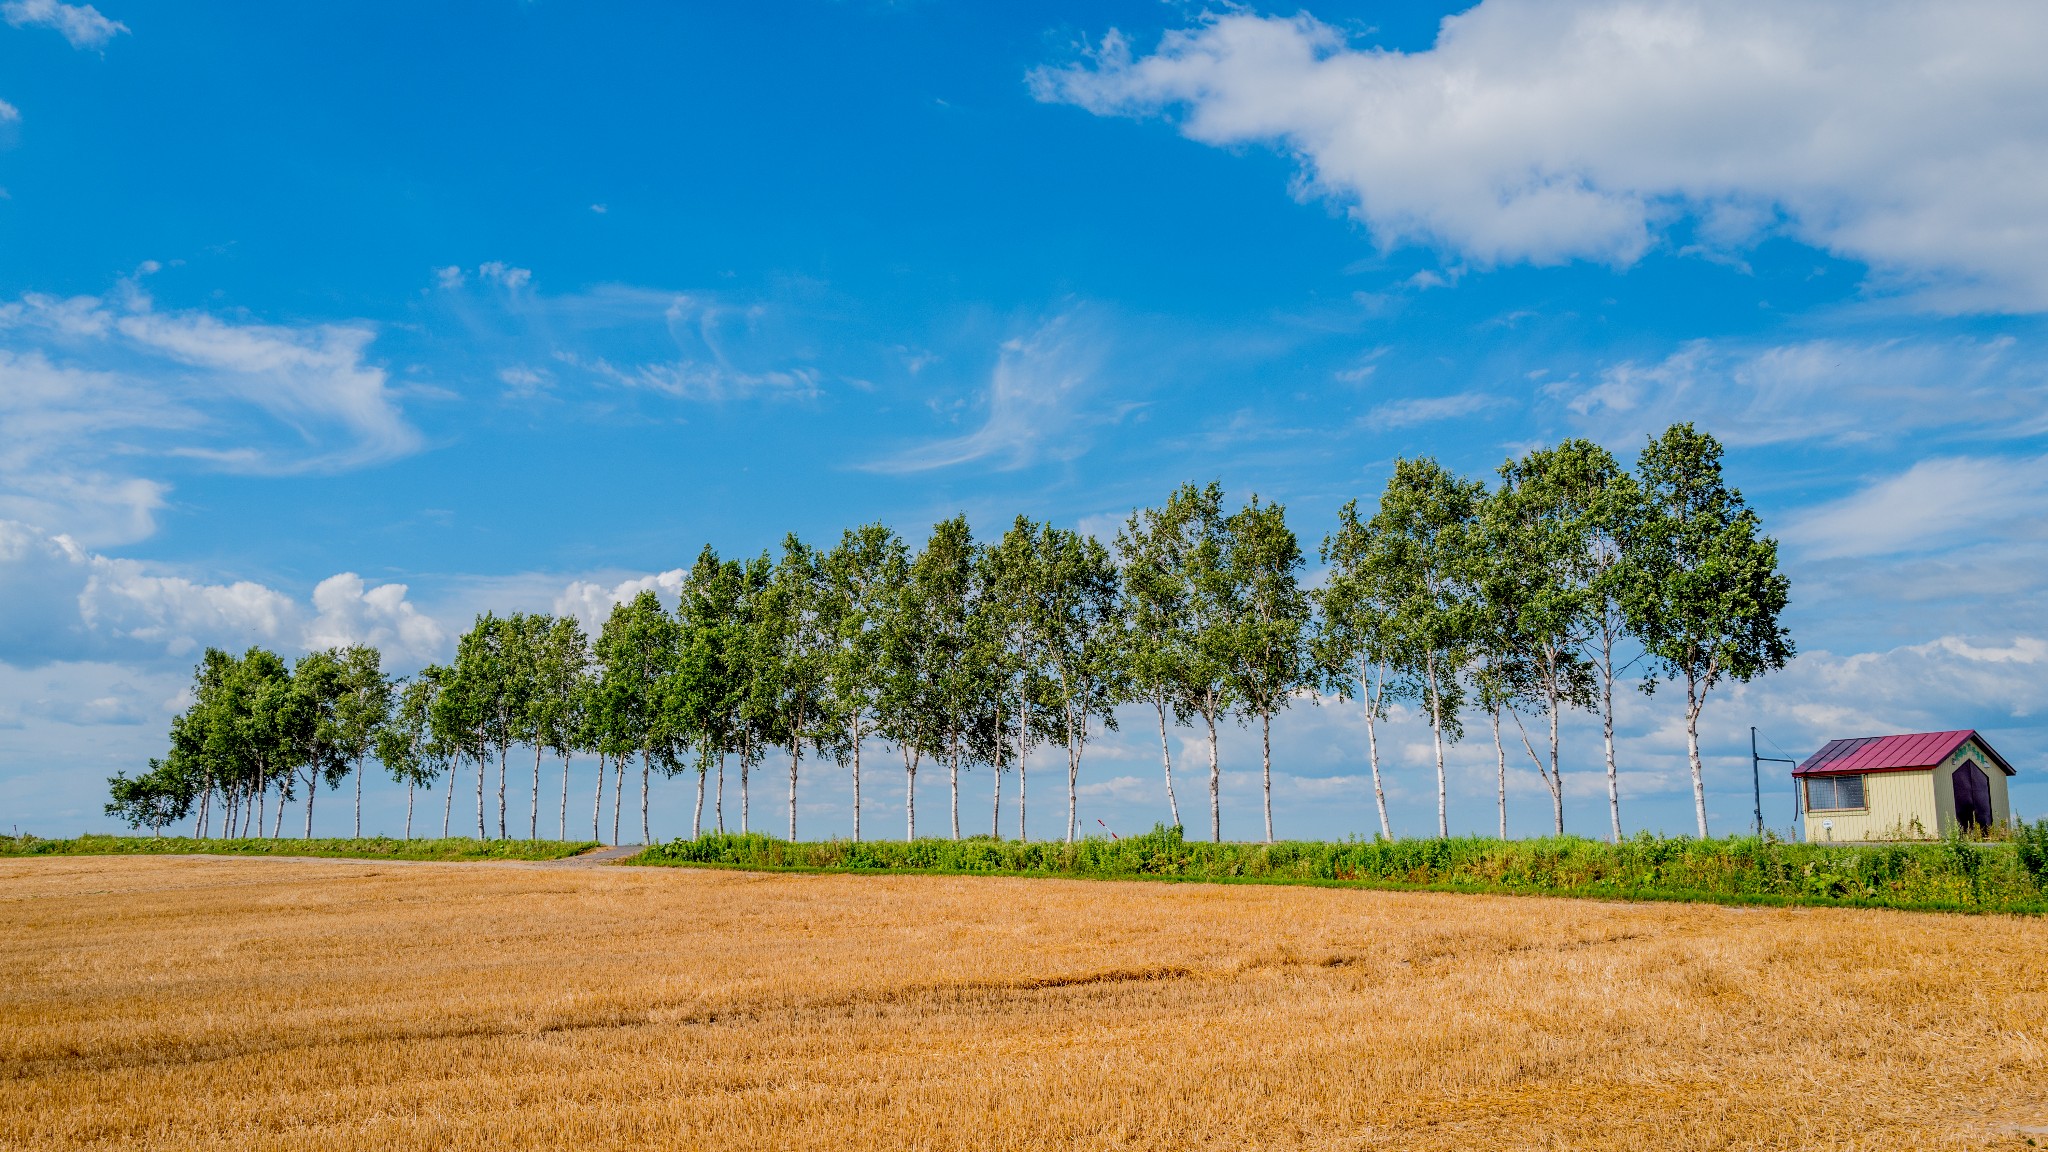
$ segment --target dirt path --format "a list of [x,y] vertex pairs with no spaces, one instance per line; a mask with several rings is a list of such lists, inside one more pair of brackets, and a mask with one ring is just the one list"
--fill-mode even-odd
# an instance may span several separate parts
[[536,863],[557,867],[587,867],[611,864],[631,858],[645,850],[643,845],[631,844],[601,848],[563,859]]

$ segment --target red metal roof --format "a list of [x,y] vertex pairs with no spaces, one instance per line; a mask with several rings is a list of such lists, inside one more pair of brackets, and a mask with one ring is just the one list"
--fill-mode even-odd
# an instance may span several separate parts
[[1794,776],[1824,776],[1924,769],[1938,765],[1966,741],[1974,739],[2007,776],[2016,775],[2015,770],[1973,730],[1953,731],[1832,740],[1795,769]]

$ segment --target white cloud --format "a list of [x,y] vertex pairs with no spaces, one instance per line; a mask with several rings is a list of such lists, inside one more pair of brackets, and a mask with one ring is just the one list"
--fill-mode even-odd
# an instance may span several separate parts
[[1444,21],[1434,47],[1412,53],[1353,47],[1341,32],[1306,15],[1282,19],[1231,10],[1168,36],[1147,56],[1112,31],[1084,64],[1032,72],[1033,93],[1105,115],[1174,115],[1184,136],[1217,146],[1275,143],[1300,159],[1303,192],[1342,201],[1382,244],[1437,243],[1479,264],[1587,259],[1627,266],[1660,241],[1673,221],[1688,216],[1708,245],[1744,244],[1774,229],[1872,267],[1884,283],[1917,291],[1931,307],[2030,311],[2048,308],[2048,73],[2048,8],[2025,0],[1968,0],[1932,6],[1903,0],[1785,4],[1748,0],[1702,5],[1679,0],[1489,0]]
[[511,292],[516,292],[531,283],[533,274],[529,269],[514,267],[501,262],[494,261],[481,264],[477,270],[478,277],[483,281],[500,285]]
[[0,99],[0,122],[16,122],[20,120],[20,113],[17,107],[10,103]]
[[249,643],[277,643],[296,612],[296,605],[284,595],[256,582],[240,581],[225,585],[196,582],[179,576],[157,574],[138,561],[94,556],[89,559],[89,575],[78,599],[78,611],[88,631],[159,647],[172,656],[181,656],[208,642],[237,646]]
[[643,591],[655,591],[671,603],[678,597],[686,572],[679,568],[659,573],[629,578],[607,585],[591,581],[573,581],[555,597],[551,611],[557,616],[573,616],[579,619],[588,634],[594,637],[600,632],[614,605],[626,603]]
[[124,24],[107,18],[91,5],[73,5],[54,0],[9,0],[0,6],[0,13],[12,27],[41,26],[56,30],[75,48],[95,48],[103,46],[115,36],[130,31]]
[[2041,433],[2048,395],[2042,366],[2017,353],[2013,339],[1985,341],[1821,340],[1761,347],[1694,341],[1656,362],[1625,361],[1603,370],[1595,381],[1563,380],[1543,386],[1543,394],[1564,405],[1577,421],[1609,437],[1637,440],[1679,420],[1694,420],[1730,444],[1752,446],[1801,441],[1879,442],[1934,429],[1976,428],[2003,438]]
[[378,647],[388,659],[396,657],[402,662],[426,663],[442,652],[447,635],[436,621],[420,613],[407,599],[408,587],[395,582],[368,588],[363,578],[353,572],[338,574],[318,583],[311,598],[317,615],[304,626],[303,645],[310,649],[363,645]]
[[160,311],[130,283],[109,297],[58,298],[32,293],[0,306],[0,514],[101,543],[138,540],[153,532],[153,514],[163,503],[168,486],[138,472],[149,458],[192,457],[229,470],[277,474],[344,469],[394,458],[418,449],[421,437],[400,412],[384,371],[366,361],[372,331],[349,325],[282,326],[227,321],[199,311]]
[[1085,447],[1074,402],[1097,375],[1100,357],[1098,342],[1085,335],[1071,313],[1050,321],[1028,336],[1006,340],[1001,346],[987,391],[986,414],[982,426],[970,433],[917,446],[867,466],[871,471],[910,474],[990,459],[1006,470],[1024,467],[1044,456],[1069,459]]
[[1411,398],[1383,403],[1367,414],[1364,422],[1371,427],[1385,429],[1408,427],[1419,424],[1468,416],[1506,403],[1502,398],[1478,392],[1465,392],[1447,396]]
[[1909,552],[1928,553],[1992,535],[2010,535],[2015,527],[2039,534],[2040,511],[2048,499],[2048,462],[2038,458],[1941,457],[1919,461],[1904,472],[1873,482],[1849,496],[1801,512],[1790,519],[1782,538],[1814,559],[1877,557]]
[[23,666],[54,660],[116,656],[136,660],[185,657],[205,644],[233,648],[259,643],[294,651],[357,643],[374,644],[401,661],[425,661],[438,655],[446,640],[442,627],[407,601],[407,585],[392,583],[371,587],[355,573],[342,573],[319,583],[309,607],[257,581],[209,582],[172,571],[159,564],[92,553],[67,536],[51,536],[20,522],[0,520],[0,585],[10,592],[0,603],[0,662]]

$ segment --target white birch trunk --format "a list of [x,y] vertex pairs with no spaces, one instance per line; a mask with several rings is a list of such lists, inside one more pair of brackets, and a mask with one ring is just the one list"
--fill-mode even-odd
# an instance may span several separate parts
[[1508,839],[1505,777],[1505,752],[1501,737],[1500,714],[1499,706],[1490,707],[1491,728],[1497,754],[1497,785],[1499,838],[1504,841]]
[[1262,712],[1262,764],[1264,799],[1265,840],[1270,845],[1274,840],[1271,792],[1270,717],[1269,713]]
[[643,769],[642,774],[640,796],[640,811],[642,826],[642,845],[651,843],[649,815],[649,791],[651,767],[647,753],[643,749],[642,765]]
[[355,764],[354,833],[355,838],[360,839],[362,834],[361,827],[363,760],[359,757]]
[[543,753],[542,747],[536,742],[534,749],[535,757],[533,768],[530,804],[529,840],[537,840],[538,802],[541,782],[541,764]]
[[1704,700],[1705,691],[1697,687],[1697,682],[1689,676],[1688,681],[1687,732],[1688,755],[1695,803],[1698,834],[1703,841],[1709,837],[1707,808],[1704,795],[1703,768],[1698,735],[1698,719]]
[[618,846],[621,838],[623,778],[629,755],[622,753],[616,758],[615,769],[613,846]]
[[1207,728],[1209,763],[1209,796],[1211,804],[1212,826],[1212,842],[1220,843],[1220,769],[1214,711],[1213,707],[1203,709]]
[[1618,792],[1618,780],[1614,741],[1613,674],[1612,660],[1613,630],[1603,615],[1601,660],[1603,737],[1607,788],[1610,810],[1612,841],[1618,845],[1624,836],[1619,813]]
[[797,841],[797,790],[801,752],[801,739],[792,741],[792,758],[790,763],[788,805],[789,840],[793,843]]
[[915,823],[915,789],[917,769],[921,760],[921,751],[913,752],[907,745],[898,744],[904,760],[906,775],[906,837],[908,841],[916,840]]
[[1448,838],[1447,809],[1447,795],[1440,692],[1435,676],[1435,662],[1432,656],[1427,668],[1433,739],[1434,744],[1440,838]]
[[857,717],[852,725],[853,747],[852,785],[853,789],[853,842],[859,842],[861,829],[861,726]]
[[1158,715],[1163,770],[1166,790],[1172,822],[1175,827],[1181,826],[1173,780],[1171,756],[1167,728],[1165,702],[1163,693],[1155,693],[1155,705]]
[[692,839],[701,838],[702,830],[702,817],[706,796],[706,787],[709,770],[704,758],[700,756],[698,778],[696,788],[692,827]]
[[1384,671],[1378,685],[1368,685],[1364,678],[1362,668],[1361,684],[1366,696],[1366,723],[1368,734],[1369,760],[1378,817],[1382,835],[1391,842],[1392,836],[1384,789],[1376,737],[1376,716],[1380,700],[1384,691]]

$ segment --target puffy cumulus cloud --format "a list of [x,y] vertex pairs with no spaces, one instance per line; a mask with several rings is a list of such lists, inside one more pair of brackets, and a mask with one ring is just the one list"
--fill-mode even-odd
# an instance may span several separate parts
[[1312,16],[1270,17],[1233,9],[1168,35],[1146,55],[1113,30],[1084,63],[1031,73],[1034,94],[1105,115],[1172,115],[1187,138],[1224,147],[1265,141],[1291,151],[1303,165],[1302,192],[1344,202],[1382,244],[1435,243],[1474,263],[1635,262],[1683,217],[1710,246],[1740,245],[1774,230],[1871,266],[1886,284],[1915,291],[1932,308],[2035,311],[2048,307],[2048,111],[2048,8],[2022,0],[1965,0],[1937,7],[1900,0],[1835,0],[1791,5],[1749,0],[1703,5],[1681,0],[1488,0],[1444,21],[1433,48],[1411,53],[1360,47]]
[[114,37],[129,31],[126,25],[105,16],[90,4],[74,5],[55,0],[9,0],[0,6],[0,15],[13,27],[34,26],[47,27],[60,33],[75,48],[101,48]]
[[554,599],[552,610],[556,616],[575,616],[590,635],[597,636],[614,605],[628,602],[644,591],[654,591],[670,604],[678,600],[686,571],[679,568],[655,574],[632,577],[607,584],[591,581],[572,581]]
[[286,326],[231,322],[199,311],[160,311],[131,283],[107,297],[58,298],[32,293],[0,306],[0,513],[94,542],[130,541],[148,536],[168,486],[139,472],[151,458],[185,457],[239,472],[284,473],[346,469],[393,458],[417,450],[421,438],[400,411],[384,371],[366,359],[373,332],[351,325]]
[[1605,438],[1636,441],[1682,419],[1697,422],[1731,445],[1754,446],[1804,441],[1887,442],[1927,431],[1976,430],[2002,439],[2037,435],[2048,429],[2048,373],[2037,358],[2010,337],[1990,340],[1824,339],[1776,345],[1694,341],[1654,362],[1627,360],[1605,368],[1593,379],[1556,380],[1540,389],[1546,400],[1561,405],[1574,423]]
[[138,561],[90,556],[87,580],[78,598],[78,611],[88,632],[160,648],[172,656],[184,656],[205,642],[233,646],[257,643],[277,644],[297,612],[297,606],[285,595],[255,582],[241,581],[226,585],[201,583],[177,576],[155,575]]
[[27,668],[53,662],[114,658],[146,661],[168,657],[183,659],[202,646],[239,647],[258,643],[293,651],[356,643],[375,644],[402,662],[428,660],[440,652],[446,637],[438,623],[416,611],[403,584],[369,585],[353,572],[330,577],[315,588],[310,608],[279,591],[253,581],[211,583],[163,570],[160,565],[92,553],[67,536],[52,536],[17,521],[0,521],[0,584],[12,593],[0,606],[0,662]]
[[436,621],[420,613],[407,599],[408,586],[394,582],[371,587],[356,573],[340,573],[319,583],[312,594],[316,616],[304,626],[304,646],[314,649],[355,645],[374,645],[387,655],[424,664],[442,651],[447,635]]

